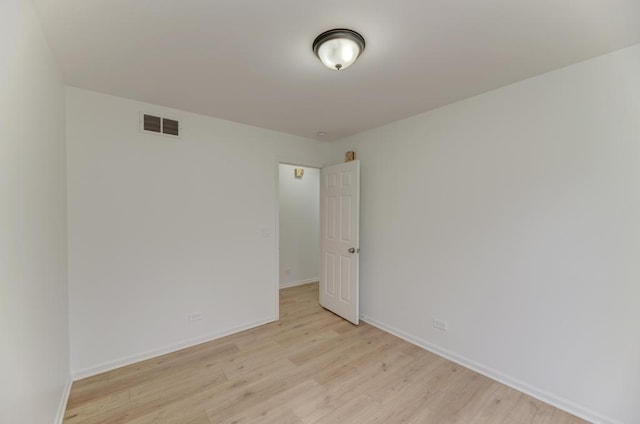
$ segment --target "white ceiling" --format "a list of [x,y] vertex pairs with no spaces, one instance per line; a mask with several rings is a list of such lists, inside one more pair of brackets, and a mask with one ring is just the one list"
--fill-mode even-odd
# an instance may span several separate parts
[[[640,42],[640,0],[219,0],[33,0],[68,85],[74,86],[312,138],[321,130],[329,141],[413,115],[523,79]],[[353,67],[340,72],[328,70],[315,58],[310,45],[317,34],[338,26],[359,31],[368,42],[364,53]]]

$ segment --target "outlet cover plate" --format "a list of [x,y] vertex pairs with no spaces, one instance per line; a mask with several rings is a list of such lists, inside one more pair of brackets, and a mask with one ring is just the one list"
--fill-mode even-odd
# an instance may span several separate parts
[[447,321],[435,318],[433,320],[433,327],[442,331],[446,331],[445,332],[448,330],[448,326]]

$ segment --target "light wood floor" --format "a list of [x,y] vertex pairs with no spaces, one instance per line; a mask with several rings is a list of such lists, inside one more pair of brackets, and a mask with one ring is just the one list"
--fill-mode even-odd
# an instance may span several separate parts
[[435,355],[364,323],[356,327],[326,311],[318,305],[318,283],[281,290],[280,321],[240,333],[75,382],[72,387],[64,424],[92,423],[165,424],[228,424],[255,423],[266,424],[435,423],[509,423],[564,424],[585,422],[570,415]]

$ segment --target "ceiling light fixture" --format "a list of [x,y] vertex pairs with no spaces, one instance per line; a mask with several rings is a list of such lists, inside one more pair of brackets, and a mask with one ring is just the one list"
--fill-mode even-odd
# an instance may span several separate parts
[[346,29],[332,29],[317,36],[313,43],[313,51],[326,67],[336,70],[340,70],[345,69],[353,64],[363,51],[365,47],[365,40],[360,34],[352,30]]

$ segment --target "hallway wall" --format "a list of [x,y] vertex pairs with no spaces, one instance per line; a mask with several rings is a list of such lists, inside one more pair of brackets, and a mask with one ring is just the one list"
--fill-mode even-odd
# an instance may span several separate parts
[[[285,287],[308,282],[318,281],[320,272],[319,206],[320,170],[316,168],[279,164],[279,228],[280,234],[279,249],[279,258],[280,286]],[[305,175],[301,178],[294,178],[294,168],[302,168]]]

